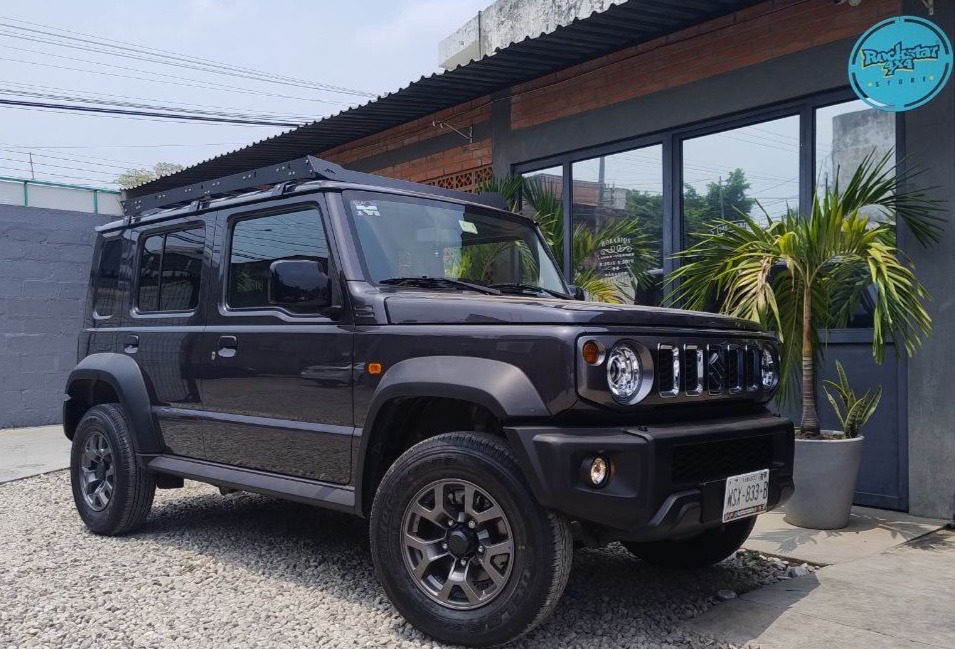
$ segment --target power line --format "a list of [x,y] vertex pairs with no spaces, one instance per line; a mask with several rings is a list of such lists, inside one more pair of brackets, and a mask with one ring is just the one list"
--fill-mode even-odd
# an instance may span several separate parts
[[184,113],[177,113],[147,110],[138,110],[114,108],[99,106],[84,106],[68,104],[5,99],[0,98],[0,105],[23,108],[42,109],[50,109],[68,112],[74,112],[111,115],[118,116],[147,117],[162,120],[175,120],[191,122],[199,122],[259,126],[296,127],[301,125],[297,123],[268,120],[256,120],[224,117],[217,117]]
[[[91,35],[26,21],[4,17],[2,19],[21,24],[0,23],[1,27],[48,37],[69,43],[58,42],[26,35],[7,32],[3,35],[74,49],[78,49],[116,56],[122,53],[123,57],[146,61],[157,64],[188,68],[206,72],[290,86],[364,97],[375,97],[374,93],[367,92],[330,84],[300,79],[293,77],[181,54],[170,51],[147,47],[123,41],[97,38]],[[21,25],[32,25],[27,28]]]
[[238,146],[246,144],[246,142],[218,142],[216,143],[173,143],[151,144],[108,144],[86,145],[26,145],[0,144],[0,145],[8,148],[39,149],[52,149],[56,150],[65,149],[89,149],[112,148],[157,148],[180,147],[232,146]]
[[[99,61],[10,46],[5,49],[17,50],[54,58],[130,71],[140,75],[144,74],[164,78],[162,79],[149,79],[150,82],[181,86],[261,96],[340,105],[349,105],[348,102],[318,98],[310,98],[287,95],[264,91],[237,87],[233,85],[224,84],[126,66]],[[0,60],[52,68],[62,70],[143,81],[142,76],[135,76],[97,70],[93,70],[20,59],[2,57]]]
[[97,99],[80,95],[55,94],[21,90],[7,89],[0,86],[0,94],[37,99],[66,101],[93,105],[159,111],[171,113],[244,120],[262,123],[266,125],[285,126],[297,126],[309,121],[309,118],[300,116],[282,116],[270,114],[243,113],[232,111],[213,111],[209,110],[180,108],[158,104],[147,104],[136,102]]
[[[76,93],[82,93],[76,96],[84,97],[88,95],[124,100],[133,100],[156,103],[160,102],[187,109],[193,108],[202,110],[207,109],[215,109],[220,111],[235,112],[239,110],[231,107],[203,104],[197,104],[172,100],[155,100],[157,99],[85,90],[78,90],[46,86],[9,81],[0,81],[0,84],[4,84],[29,89],[33,92]],[[310,117],[298,115],[270,113],[249,113],[258,116],[266,115],[270,117],[279,117],[284,119],[310,121]],[[4,92],[1,87],[0,92]]]

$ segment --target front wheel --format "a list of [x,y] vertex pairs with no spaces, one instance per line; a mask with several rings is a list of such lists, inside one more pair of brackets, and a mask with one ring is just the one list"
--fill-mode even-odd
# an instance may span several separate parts
[[624,547],[634,555],[649,564],[675,569],[700,569],[717,563],[727,558],[740,548],[749,536],[755,524],[756,518],[752,517],[726,524],[721,527],[707,530],[697,536],[684,540],[668,540],[648,542],[623,542]]
[[513,455],[503,441],[471,433],[448,433],[423,441],[403,454],[387,472],[376,494],[371,515],[371,548],[377,576],[393,604],[411,624],[436,639],[453,644],[484,646],[511,641],[531,630],[551,614],[566,585],[572,561],[572,541],[569,525],[563,517],[540,507],[532,496]]

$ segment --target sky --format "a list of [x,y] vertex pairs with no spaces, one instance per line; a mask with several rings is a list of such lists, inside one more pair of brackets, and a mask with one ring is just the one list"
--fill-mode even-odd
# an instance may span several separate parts
[[[185,104],[314,120],[402,87],[424,75],[439,71],[437,44],[489,4],[491,0],[371,0],[294,2],[290,0],[166,0],[159,2],[40,0],[0,4],[0,98],[57,101],[40,95],[74,96],[78,93],[144,104]],[[159,161],[192,164],[284,131],[289,127],[204,124],[84,115],[0,106],[0,176],[30,177],[29,156],[32,152],[35,178],[107,188],[124,169],[151,165]],[[367,93],[360,95],[264,82],[55,45],[56,40],[32,30],[67,29],[70,37],[108,39]]]

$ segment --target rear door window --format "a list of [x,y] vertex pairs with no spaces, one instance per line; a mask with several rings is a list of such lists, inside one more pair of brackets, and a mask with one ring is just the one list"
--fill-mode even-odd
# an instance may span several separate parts
[[181,312],[194,310],[198,306],[204,244],[204,230],[199,228],[154,234],[145,238],[141,247],[137,307],[140,312]]

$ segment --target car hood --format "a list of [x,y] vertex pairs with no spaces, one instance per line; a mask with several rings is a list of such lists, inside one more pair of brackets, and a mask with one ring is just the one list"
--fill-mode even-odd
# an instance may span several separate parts
[[751,321],[708,313],[664,308],[540,298],[510,295],[490,296],[410,290],[403,290],[384,299],[390,324],[532,324],[653,326],[699,328],[744,331],[757,331],[761,328]]

